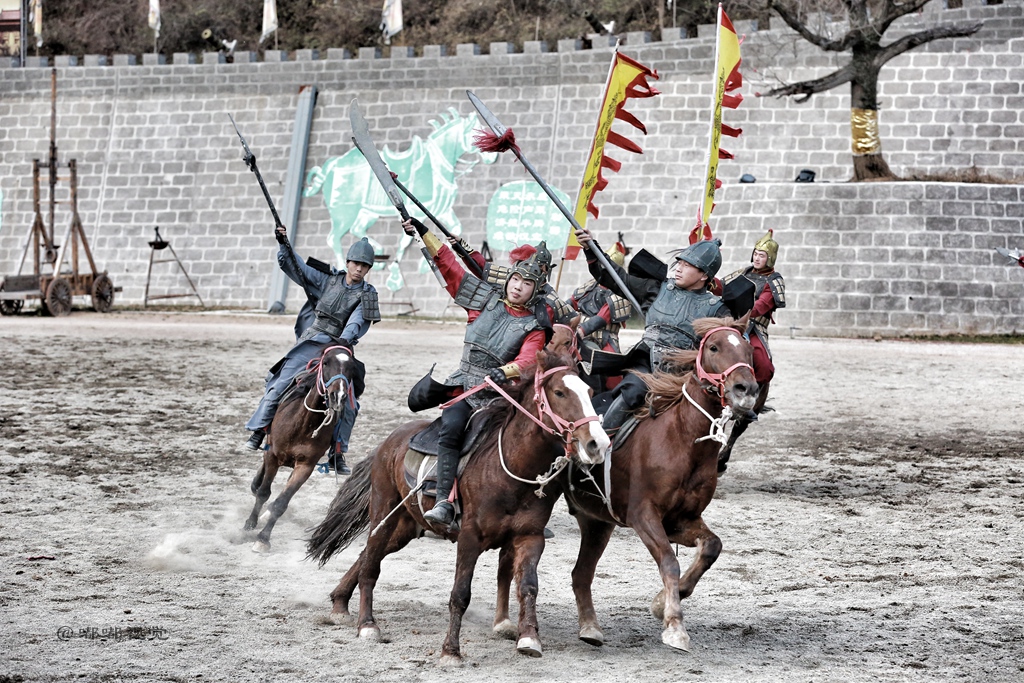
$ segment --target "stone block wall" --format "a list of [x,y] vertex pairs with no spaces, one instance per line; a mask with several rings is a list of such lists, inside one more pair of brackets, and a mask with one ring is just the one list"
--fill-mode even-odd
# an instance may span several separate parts
[[[141,303],[153,225],[170,240],[209,304],[262,308],[275,264],[271,218],[226,115],[233,114],[256,153],[271,193],[281,199],[299,88],[310,83],[319,88],[306,169],[351,150],[348,107],[357,98],[378,145],[404,149],[449,107],[470,114],[465,90],[472,89],[515,133],[526,155],[554,185],[574,197],[589,148],[611,49],[580,50],[570,40],[551,53],[543,43],[529,43],[517,54],[504,43],[486,53],[463,45],[452,55],[435,45],[381,55],[379,50],[269,53],[262,62],[114,57],[110,67],[93,58],[58,68],[58,142],[61,162],[75,157],[79,171],[79,208],[97,260],[123,289],[121,302]],[[992,263],[993,246],[1024,246],[1021,215],[1004,195],[1018,186],[980,187],[989,197],[929,195],[952,186],[912,183],[853,186],[839,184],[851,175],[847,92],[843,87],[805,103],[754,97],[777,77],[796,79],[824,76],[834,66],[831,57],[773,30],[750,33],[743,45],[746,100],[739,109],[726,111],[725,122],[744,129],[743,137],[723,143],[737,158],[720,164],[721,191],[712,228],[727,244],[727,264],[740,264],[763,225],[777,224],[792,300],[784,320],[808,333],[843,334],[949,329],[953,323],[992,332],[1017,329],[1021,277]],[[902,56],[882,70],[882,147],[897,174],[977,166],[985,172],[1010,177],[1024,175],[1024,2],[1016,0],[1000,5],[921,13],[899,29],[908,32],[939,20],[982,20],[986,28],[970,39],[942,41]],[[590,225],[606,243],[621,230],[630,246],[644,246],[660,255],[681,243],[693,222],[706,150],[714,41],[678,38],[629,45],[625,52],[658,70],[660,97],[630,102],[629,109],[648,125],[647,137],[624,131],[644,148],[644,156],[611,153],[625,163],[596,201],[602,216]],[[903,293],[846,291],[847,279],[838,277],[830,298],[824,290],[832,280],[813,274],[837,254],[828,250],[851,245],[861,272],[888,248],[879,268],[892,267],[895,249],[937,250],[946,246],[911,242],[911,234],[935,236],[938,228],[908,229],[907,244],[854,245],[854,239],[890,240],[919,222],[946,226],[951,243],[966,230],[973,246],[973,275],[957,274],[958,296],[977,282],[1002,283],[991,292],[1008,307],[996,315],[977,300],[972,311],[959,310],[917,279],[935,310],[889,310],[884,321],[876,309],[852,309],[868,296],[893,297]],[[0,276],[15,270],[32,220],[31,160],[47,158],[50,114],[49,68],[0,68]],[[510,155],[491,165],[478,164],[460,179],[455,211],[474,245],[482,241],[488,201],[500,185],[529,178]],[[448,300],[429,273],[418,273],[419,253],[412,249],[402,265],[408,287],[392,295],[383,288],[384,274],[372,274],[389,312],[413,304],[425,315],[443,314]],[[302,200],[296,247],[326,260],[330,220],[321,195]],[[188,290],[184,280],[167,265],[155,268],[152,292]],[[370,232],[392,254],[401,234],[396,219],[382,218]],[[579,262],[564,269],[562,292],[588,277]],[[790,183],[802,167],[816,170],[818,182],[811,186]],[[934,272],[906,267],[899,279],[922,278]],[[737,185],[743,172],[757,176],[757,185]],[[58,238],[70,217],[58,207]],[[837,244],[814,243],[826,232]]]

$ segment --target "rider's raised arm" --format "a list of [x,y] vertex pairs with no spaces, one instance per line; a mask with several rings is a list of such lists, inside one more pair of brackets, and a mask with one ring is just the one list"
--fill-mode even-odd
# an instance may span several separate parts
[[[291,245],[282,243],[279,247],[277,258],[279,266],[289,279],[302,287],[307,283],[311,290],[308,294],[318,298],[322,295],[323,287],[329,276],[322,272],[309,266],[302,261]],[[296,270],[301,268],[301,274]],[[306,278],[304,283],[303,276]]]

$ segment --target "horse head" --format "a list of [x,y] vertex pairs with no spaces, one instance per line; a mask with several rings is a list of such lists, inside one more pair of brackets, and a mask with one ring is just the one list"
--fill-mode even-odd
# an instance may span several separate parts
[[329,415],[336,418],[341,416],[346,401],[354,401],[355,397],[351,382],[354,375],[355,362],[350,348],[340,345],[327,347],[322,354],[318,364],[313,368],[317,375],[314,388],[318,395],[323,398]]
[[552,428],[561,434],[568,454],[571,445],[575,443],[575,452],[581,462],[588,465],[601,463],[610,444],[610,440],[598,421],[591,399],[592,391],[576,373],[576,359],[565,353],[554,353],[547,350],[537,352],[537,363],[534,379],[534,397],[541,420],[551,424]]
[[567,324],[554,324],[552,334],[545,348],[552,353],[561,354],[567,354],[579,361],[580,355],[578,346],[579,338],[576,332],[578,326],[582,320],[583,315],[578,315]]
[[752,409],[758,397],[758,385],[754,377],[752,365],[752,348],[743,335],[749,323],[749,314],[738,320],[715,318],[704,318],[693,321],[693,329],[701,340],[695,359],[695,374],[703,389],[710,394],[717,394],[723,406],[729,405],[735,414],[741,415]]

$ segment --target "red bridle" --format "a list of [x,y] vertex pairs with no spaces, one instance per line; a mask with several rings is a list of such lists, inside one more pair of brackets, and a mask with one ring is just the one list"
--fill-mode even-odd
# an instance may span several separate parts
[[[720,326],[713,329],[704,334],[699,346],[695,366],[698,379],[709,382],[717,391],[722,407],[726,407],[725,392],[725,382],[730,374],[740,368],[748,368],[753,374],[753,369],[751,365],[743,362],[737,363],[731,366],[722,373],[710,373],[704,370],[702,363],[703,353],[705,345],[711,336],[717,331],[727,331],[739,335],[738,331],[734,328],[726,326]],[[707,389],[708,393],[712,393]]]

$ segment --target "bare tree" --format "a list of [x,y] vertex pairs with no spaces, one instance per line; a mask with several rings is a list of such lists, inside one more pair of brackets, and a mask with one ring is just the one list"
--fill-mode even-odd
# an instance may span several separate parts
[[[768,0],[768,4],[792,29],[809,42],[825,51],[851,54],[851,60],[836,71],[823,77],[777,87],[763,95],[777,97],[794,96],[799,103],[816,94],[849,82],[851,89],[851,135],[855,181],[894,177],[882,154],[878,128],[878,76],[883,65],[900,54],[935,40],[972,35],[982,27],[981,23],[965,25],[943,24],[904,36],[886,45],[882,44],[883,35],[899,17],[921,10],[930,0],[816,0]],[[828,36],[826,31],[812,29],[812,16],[820,21],[822,9],[838,18],[845,13],[846,21],[838,24],[847,30],[840,36]]]

